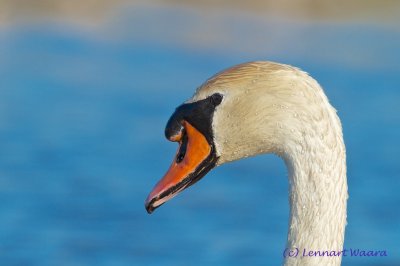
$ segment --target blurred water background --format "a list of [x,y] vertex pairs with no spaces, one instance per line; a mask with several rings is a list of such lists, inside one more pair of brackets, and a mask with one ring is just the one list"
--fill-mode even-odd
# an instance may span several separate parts
[[163,133],[165,124],[174,108],[192,95],[196,87],[216,72],[237,63],[255,60],[273,60],[298,66],[307,71],[321,83],[342,120],[348,156],[349,205],[345,247],[388,251],[385,258],[344,258],[343,265],[400,265],[400,175],[400,18],[400,3],[396,1],[287,1],[275,2],[205,1],[200,4],[190,1],[8,1],[0,0],[0,265],[280,265],[286,240],[288,221],[288,186],[286,169],[282,161],[273,155],[260,156],[222,166],[209,173],[203,180],[149,216],[144,210],[144,200],[151,189],[168,168],[177,146],[165,140]]

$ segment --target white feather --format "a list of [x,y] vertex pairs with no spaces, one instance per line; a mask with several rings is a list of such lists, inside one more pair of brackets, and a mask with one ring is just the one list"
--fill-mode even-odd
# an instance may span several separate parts
[[[290,209],[290,217],[287,244],[287,248],[294,248],[318,251],[341,251],[343,247],[346,218],[347,187],[345,146],[343,140],[341,124],[335,110],[330,104],[319,84],[306,73],[296,68],[286,65],[269,62],[252,62],[233,67],[214,76],[201,86],[189,102],[197,101],[217,92],[224,95],[223,101],[216,109],[213,120],[214,140],[220,164],[263,153],[275,153],[285,160],[289,173],[290,193],[289,197]],[[287,258],[284,265],[341,265],[341,256],[301,257],[300,255],[295,258]]]

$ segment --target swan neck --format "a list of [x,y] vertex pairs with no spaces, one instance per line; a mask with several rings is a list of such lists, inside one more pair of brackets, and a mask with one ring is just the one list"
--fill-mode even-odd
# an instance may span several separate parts
[[[300,255],[308,254],[307,251],[314,251],[327,252],[335,251],[340,252],[343,248],[344,236],[346,221],[346,202],[348,197],[347,188],[345,154],[345,149],[342,137],[340,132],[336,132],[339,134],[332,134],[330,138],[324,141],[318,140],[310,135],[304,142],[302,151],[293,153],[285,159],[289,172],[290,195],[289,197],[290,207],[290,214],[289,229],[287,243],[287,248],[299,250]],[[341,261],[341,256],[324,256],[312,257],[302,256],[295,258],[289,258],[285,261],[285,265],[340,265]]]

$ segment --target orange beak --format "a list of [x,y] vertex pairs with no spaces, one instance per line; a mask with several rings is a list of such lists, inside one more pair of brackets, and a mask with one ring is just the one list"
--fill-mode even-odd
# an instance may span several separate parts
[[152,213],[155,209],[174,197],[183,190],[196,182],[208,172],[215,164],[212,154],[213,147],[208,142],[204,135],[189,123],[183,120],[182,124],[184,129],[181,133],[170,138],[173,141],[179,141],[180,145],[173,162],[165,175],[156,185],[145,201],[145,206],[148,213]]

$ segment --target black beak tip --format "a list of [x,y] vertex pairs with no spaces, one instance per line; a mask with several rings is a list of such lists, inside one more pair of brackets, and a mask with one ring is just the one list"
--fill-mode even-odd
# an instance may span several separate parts
[[156,208],[153,206],[154,200],[148,201],[146,200],[145,204],[145,208],[148,214],[154,213],[153,212]]
[[151,214],[153,212],[154,208],[149,204],[145,204],[145,208],[148,214]]

